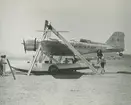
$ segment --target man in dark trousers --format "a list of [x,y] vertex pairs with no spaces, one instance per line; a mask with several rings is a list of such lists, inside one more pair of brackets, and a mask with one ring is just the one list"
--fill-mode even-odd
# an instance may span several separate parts
[[0,61],[0,69],[1,75],[5,75],[6,63],[6,55],[2,55]]
[[105,61],[104,55],[100,60],[101,70],[102,68],[101,73],[104,74],[105,72],[105,68],[104,68],[106,63],[106,59]]
[[0,74],[2,77],[3,73],[3,65],[1,60],[2,58],[0,56]]

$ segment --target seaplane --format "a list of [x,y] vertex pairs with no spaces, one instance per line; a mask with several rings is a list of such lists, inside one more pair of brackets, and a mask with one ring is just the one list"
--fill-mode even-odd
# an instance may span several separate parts
[[[97,72],[96,68],[88,61],[88,58],[86,58],[82,55],[93,53],[95,53],[99,50],[100,50],[104,53],[108,52],[115,52],[119,53],[119,57],[123,55],[122,51],[123,52],[125,48],[124,39],[125,36],[123,32],[114,32],[110,38],[104,43],[94,42],[90,40],[84,39],[80,39],[80,41],[76,41],[74,40],[68,41],[57,31],[56,30],[46,19],[45,21],[45,25],[43,33],[41,40],[37,40],[36,38],[33,40],[23,40],[23,43],[25,52],[28,51],[35,51],[36,53],[32,60],[30,67],[27,74],[28,76],[31,73],[33,68],[37,62],[42,63],[44,62],[47,66],[48,64],[48,71],[51,72],[58,72],[62,69],[80,70],[81,69],[90,69],[95,73]],[[49,38],[48,36],[48,32],[50,32],[50,31],[54,33],[59,39],[60,40]],[[66,57],[64,56],[69,56],[73,57],[69,59],[67,58],[65,58],[65,62],[67,63],[61,63],[62,61],[61,62],[62,57]],[[49,61],[44,61],[45,56],[49,57]],[[58,58],[59,59],[55,59],[54,56],[57,56]],[[72,63],[68,63],[70,59]]]

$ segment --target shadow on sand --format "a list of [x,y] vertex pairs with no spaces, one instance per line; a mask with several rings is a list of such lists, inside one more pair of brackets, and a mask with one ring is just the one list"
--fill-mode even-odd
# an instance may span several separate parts
[[[67,71],[62,71],[54,73],[50,73],[47,71],[32,71],[30,72],[34,75],[39,75],[37,76],[44,75],[52,75],[54,78],[59,79],[78,79],[83,75],[96,75],[92,73],[91,72],[87,73],[88,72],[84,73],[80,72],[76,71],[77,72]],[[20,74],[24,75],[27,75],[28,70],[15,68],[15,70],[17,70],[16,74],[20,75],[18,74],[22,75]],[[118,73],[125,74],[131,74],[131,72],[125,71],[118,71],[116,72],[106,72],[103,74],[120,74]]]
[[[39,75],[37,76],[42,75],[52,75],[54,78],[59,79],[78,79],[83,75],[93,75],[93,73],[84,73],[76,71],[77,72],[69,71],[63,71],[52,73],[47,72],[49,71],[32,71],[30,72],[34,75]],[[22,75],[20,74],[24,75],[27,75],[28,70],[23,69],[13,68],[14,69],[17,71],[15,73],[19,75],[19,74]]]
[[53,77],[57,79],[78,79],[83,75],[94,75],[91,73],[82,73],[77,71],[75,72],[67,71],[63,71],[55,74],[52,74]]
[[106,72],[103,74],[131,74],[131,72],[127,71],[119,71],[115,72]]
[[127,71],[119,71],[116,73],[127,74],[131,74],[131,72]]

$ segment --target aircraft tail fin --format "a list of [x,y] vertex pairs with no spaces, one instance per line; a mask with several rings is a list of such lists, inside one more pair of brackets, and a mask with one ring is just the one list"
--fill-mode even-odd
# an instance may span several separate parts
[[118,48],[122,50],[123,52],[125,48],[124,38],[125,36],[123,32],[114,32],[110,38],[106,41],[106,45],[107,44],[116,48]]

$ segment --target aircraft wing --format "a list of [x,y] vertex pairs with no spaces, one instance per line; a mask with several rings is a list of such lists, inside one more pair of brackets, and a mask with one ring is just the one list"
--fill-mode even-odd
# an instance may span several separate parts
[[[53,40],[49,40],[47,41],[42,41],[42,45],[44,52],[49,54],[50,55],[63,56],[73,56],[74,54],[73,53],[66,45],[59,41],[55,40],[51,41]],[[83,55],[86,59],[90,61],[91,60],[97,59],[94,57],[87,57],[87,55],[85,56]]]

